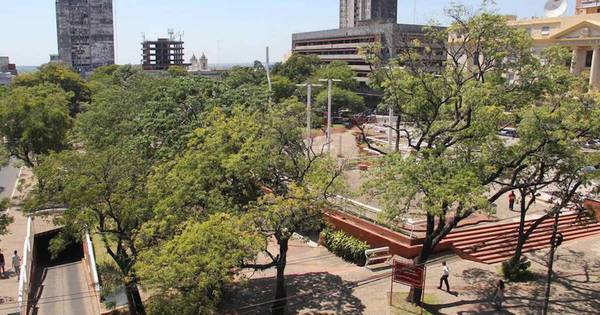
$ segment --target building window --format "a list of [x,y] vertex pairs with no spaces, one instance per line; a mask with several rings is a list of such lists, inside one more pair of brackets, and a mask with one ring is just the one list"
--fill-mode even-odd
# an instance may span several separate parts
[[586,54],[585,67],[590,67],[592,66],[593,50],[588,50],[587,52],[586,50]]
[[550,34],[550,27],[548,26],[543,26],[541,30],[541,34],[542,36],[546,36]]

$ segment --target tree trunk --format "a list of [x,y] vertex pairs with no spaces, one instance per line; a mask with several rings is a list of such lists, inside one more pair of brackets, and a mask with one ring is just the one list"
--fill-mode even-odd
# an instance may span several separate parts
[[136,282],[131,282],[125,285],[125,290],[128,301],[128,307],[130,315],[144,315],[146,314],[144,306]]
[[[518,233],[518,241],[515,250],[515,252],[511,260],[510,264],[511,270],[517,267],[520,261],[523,247],[527,239],[525,231],[525,225],[526,211],[521,210],[520,221]],[[524,200],[522,200],[521,206],[523,209],[524,205]]]
[[279,246],[279,257],[276,268],[277,270],[276,282],[275,301],[272,306],[272,315],[281,315],[285,314],[285,310],[287,301],[287,295],[285,283],[285,270],[287,258],[288,244],[289,239],[282,239],[278,240]]
[[[414,261],[414,265],[420,265],[425,264],[428,260],[432,252],[434,247],[430,238],[429,238],[424,241],[423,246],[421,252]],[[408,295],[406,300],[414,304],[420,304],[423,291],[421,288],[411,287]]]

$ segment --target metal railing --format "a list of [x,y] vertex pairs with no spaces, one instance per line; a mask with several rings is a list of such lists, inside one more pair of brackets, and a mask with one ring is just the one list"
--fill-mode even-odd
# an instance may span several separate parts
[[92,280],[92,284],[96,292],[100,292],[100,284],[96,265],[95,256],[92,243],[90,238],[89,233],[85,232],[85,245],[87,250],[88,258],[87,262],[88,264],[88,268],[89,268]]
[[18,303],[17,314],[27,314],[28,301],[31,284],[31,280],[30,278],[32,270],[33,260],[34,236],[35,234],[33,224],[33,217],[29,216],[27,220],[27,234],[24,243],[23,250],[23,254],[20,268],[17,301]]

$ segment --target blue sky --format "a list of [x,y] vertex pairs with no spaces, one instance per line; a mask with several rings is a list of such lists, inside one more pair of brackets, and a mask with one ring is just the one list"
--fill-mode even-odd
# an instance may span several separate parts
[[[142,32],[147,38],[166,37],[168,27],[183,32],[187,59],[194,53],[199,54],[205,51],[210,63],[242,63],[264,58],[264,47],[270,45],[273,61],[279,61],[290,50],[292,33],[333,28],[338,26],[339,0],[114,0],[116,11],[116,30],[117,64],[139,63]],[[0,56],[9,56],[16,65],[37,65],[47,62],[50,54],[57,51],[56,37],[55,0],[0,0],[3,10],[0,37]],[[443,11],[452,0],[417,0],[416,16],[412,14],[415,0],[399,0],[399,23],[426,23],[433,19],[443,21]],[[496,0],[498,12],[509,14],[516,14],[521,17],[542,16],[545,0]],[[456,2],[473,6],[480,4],[482,0],[461,0]],[[569,15],[573,12],[574,0],[569,0]]]

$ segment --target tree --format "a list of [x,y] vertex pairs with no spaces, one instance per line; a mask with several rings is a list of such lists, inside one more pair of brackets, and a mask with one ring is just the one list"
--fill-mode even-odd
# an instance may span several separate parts
[[0,200],[0,235],[6,235],[8,232],[8,227],[14,220],[14,218],[9,215],[7,211],[10,206],[10,200],[7,198],[3,198],[5,199]]
[[[535,143],[546,142],[545,149],[525,159],[513,178],[498,182],[503,186],[519,191],[520,203],[520,221],[515,252],[505,269],[505,276],[511,278],[519,276],[522,252],[525,243],[542,222],[559,214],[565,207],[573,202],[577,203],[577,189],[589,183],[589,177],[593,174],[587,174],[581,170],[597,163],[598,155],[583,152],[581,144],[598,136],[596,120],[600,112],[599,106],[585,92],[585,82],[571,74],[566,62],[570,59],[570,51],[563,47],[552,47],[543,52],[541,59],[542,63],[535,63],[530,66],[527,74],[523,76],[523,80],[527,80],[527,88],[534,90],[538,93],[536,106],[522,109],[518,114],[521,118],[517,130],[523,143]],[[557,193],[562,198],[545,214],[526,227],[525,223],[527,213],[536,200],[536,196],[542,189],[564,187],[567,182],[573,182],[573,185],[566,185],[567,189]],[[539,185],[527,185],[535,180]]]
[[262,66],[259,61],[259,67],[256,63],[254,67],[247,67],[235,66],[228,70],[223,76],[223,82],[229,87],[233,89],[238,88],[245,85],[265,85],[267,82],[266,72]]
[[69,112],[72,117],[79,113],[83,104],[90,101],[91,93],[85,82],[78,73],[74,72],[62,65],[49,63],[41,66],[38,71],[17,76],[12,85],[19,87],[34,87],[39,85],[50,84],[56,85],[69,94]]
[[288,60],[281,64],[278,64],[273,70],[273,74],[287,77],[292,82],[296,84],[303,83],[307,81],[313,74],[317,70],[321,63],[318,57],[313,55],[307,55],[293,54]]
[[33,167],[38,163],[38,156],[60,151],[68,147],[67,134],[72,125],[72,121],[68,114],[69,94],[52,84],[43,84],[30,87],[13,86],[0,100],[0,134],[5,140],[4,145],[9,154],[21,160],[29,167]]
[[[364,99],[360,96],[354,92],[335,86],[332,89],[332,112],[337,113],[341,110],[348,110],[353,113],[361,113],[365,108],[364,103]],[[328,93],[327,88],[319,92],[316,97],[316,102],[318,106],[316,109],[321,113],[326,113],[327,109],[328,99]]]
[[[400,220],[411,206],[420,208],[426,217],[426,233],[420,253],[414,260],[415,265],[426,263],[436,247],[460,222],[475,212],[490,211],[491,204],[514,188],[506,185],[494,186],[503,180],[514,178],[526,165],[527,159],[552,148],[545,133],[535,133],[535,139],[521,139],[517,145],[509,145],[496,134],[507,125],[519,125],[525,112],[535,104],[539,91],[532,87],[528,67],[536,60],[531,53],[529,36],[521,30],[507,26],[505,17],[485,12],[470,17],[461,5],[448,10],[452,23],[448,29],[430,28],[427,36],[432,43],[449,43],[440,47],[418,47],[424,54],[417,53],[416,49],[407,47],[401,51],[401,57],[389,66],[381,69],[377,75],[385,94],[385,103],[392,107],[402,120],[411,126],[405,127],[399,123],[392,127],[397,136],[396,151],[384,157],[366,188],[380,197],[390,217]],[[440,73],[432,73],[428,68],[437,53],[436,48],[448,57]],[[527,188],[543,184],[544,179],[535,176],[521,186]],[[417,303],[421,296],[421,290],[413,287],[408,299]],[[409,153],[403,156],[399,150],[399,141],[403,138],[407,140]],[[522,80],[508,81],[502,74],[509,73]]]
[[184,224],[183,230],[180,234],[158,246],[149,249],[143,253],[136,266],[141,276],[141,281],[154,293],[147,303],[150,314],[214,314],[222,295],[223,287],[235,281],[240,262],[254,257],[264,242],[261,236],[253,231],[246,222],[237,217],[223,213],[212,215],[202,222],[190,221]]
[[355,90],[358,86],[358,82],[355,78],[357,74],[349,67],[347,63],[340,61],[335,61],[318,68],[312,75],[311,81],[316,83],[320,79],[334,79],[341,80],[341,82],[337,82],[336,85],[337,86],[347,90]]
[[187,76],[189,75],[185,67],[181,66],[171,66],[167,69],[167,73],[171,76],[174,77],[183,76]]
[[273,100],[274,102],[278,102],[283,101],[288,98],[292,96],[296,90],[296,87],[294,83],[290,81],[287,77],[278,75],[274,75],[272,78]]
[[164,159],[171,158],[183,151],[187,142],[186,136],[201,125],[201,115],[203,111],[216,105],[214,94],[218,84],[207,79],[192,77],[154,77],[132,71],[125,66],[114,71],[111,79],[101,84],[105,86],[94,95],[93,101],[77,119],[74,133],[78,140],[87,148],[102,149],[103,147],[117,145],[128,142],[134,145],[150,159]]
[[[56,219],[58,224],[65,226],[64,233],[81,237],[87,230],[91,234],[97,233],[102,239],[104,248],[115,263],[128,300],[129,314],[145,314],[138,287],[139,278],[134,266],[138,259],[140,250],[140,229],[144,223],[152,218],[152,206],[146,192],[146,175],[149,169],[148,163],[139,157],[134,150],[123,147],[111,147],[101,151],[67,151],[50,155],[39,167],[34,168],[34,175],[44,184],[37,187],[31,200],[27,202],[27,211],[34,212],[48,204],[62,204],[68,206],[62,217]],[[61,248],[55,243],[53,247],[55,251]]]
[[293,233],[316,229],[320,226],[322,212],[326,197],[326,192],[339,186],[337,179],[340,171],[324,155],[315,153],[307,147],[301,136],[304,125],[304,105],[292,99],[265,111],[238,107],[229,115],[216,108],[206,117],[207,126],[197,130],[190,140],[188,150],[172,163],[165,163],[154,177],[150,185],[157,202],[155,209],[156,217],[146,225],[147,238],[157,240],[157,245],[177,234],[186,218],[201,221],[213,213],[227,211],[249,219],[263,238],[265,245],[272,236],[278,241],[278,255],[271,254],[264,245],[261,249],[271,261],[263,264],[251,261],[240,261],[240,266],[259,269],[277,267],[274,313],[280,313],[284,310],[286,294],[285,285],[285,271],[289,238]]

